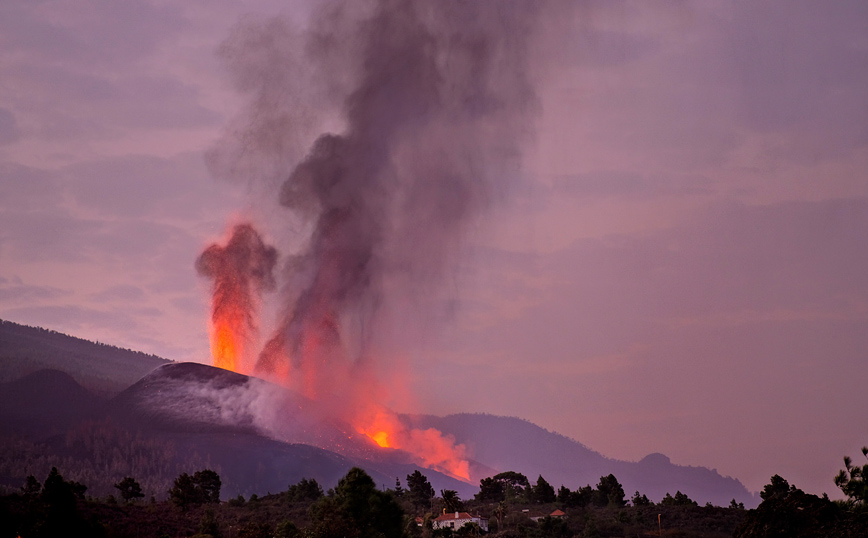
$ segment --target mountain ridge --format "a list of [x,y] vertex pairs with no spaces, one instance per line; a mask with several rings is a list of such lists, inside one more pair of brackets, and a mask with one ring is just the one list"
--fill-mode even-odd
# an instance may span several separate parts
[[[337,424],[316,413],[315,407],[298,395],[263,380],[196,363],[175,363],[157,357],[73,339],[77,359],[72,366],[79,374],[95,363],[100,377],[115,372],[117,365],[127,365],[136,372],[147,371],[104,403],[99,413],[83,403],[82,412],[64,418],[41,417],[47,432],[59,433],[64,421],[107,420],[136,432],[143,431],[194,455],[208,447],[232,484],[225,492],[265,493],[256,489],[279,490],[288,486],[279,480],[293,480],[301,468],[316,469],[326,488],[352,465],[358,464],[371,472],[378,483],[393,486],[395,478],[419,468],[437,489],[453,489],[466,498],[479,488],[414,464],[408,454],[380,449],[345,425]],[[572,489],[595,484],[602,475],[615,474],[628,494],[637,490],[655,501],[677,490],[700,502],[726,506],[732,498],[751,507],[759,502],[737,479],[720,476],[714,469],[676,465],[664,455],[650,454],[636,463],[610,459],[577,441],[517,417],[504,417],[482,413],[460,413],[441,417],[430,415],[401,415],[410,426],[425,429],[434,427],[467,447],[476,475],[508,471],[523,472],[532,482],[540,475],[557,487],[562,484]],[[26,423],[28,409],[52,404],[21,407],[14,398],[0,398],[0,431],[17,431],[9,425]],[[33,340],[33,334],[7,345],[16,333],[5,320],[0,326],[0,357],[20,355]],[[256,468],[232,459],[233,449],[261,462]],[[60,395],[75,390],[63,376],[54,373],[57,383],[68,388],[52,390]],[[68,364],[57,357],[45,359],[45,346],[38,348],[44,362],[61,365]],[[107,349],[112,356],[112,367],[98,370]],[[61,334],[40,329],[35,336],[52,339]],[[262,476],[262,480],[250,480],[243,485],[244,477]],[[113,381],[115,388],[131,375]],[[304,461],[319,462],[304,467]],[[39,437],[29,432],[31,441]]]

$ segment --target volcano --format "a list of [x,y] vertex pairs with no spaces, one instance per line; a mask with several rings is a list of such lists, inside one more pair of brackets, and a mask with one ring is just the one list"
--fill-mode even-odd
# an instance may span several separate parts
[[[563,485],[571,489],[597,484],[601,476],[613,473],[629,494],[637,490],[655,501],[678,490],[699,502],[727,506],[732,499],[754,507],[759,501],[737,480],[707,468],[673,464],[664,454],[652,454],[635,463],[610,459],[576,441],[518,418],[469,413],[441,416],[394,414],[408,427],[422,432],[432,427],[467,448],[472,482],[463,481],[423,465],[408,452],[378,446],[371,438],[321,408],[321,404],[284,387],[257,378],[197,363],[164,363],[110,399],[93,395],[93,386],[82,387],[63,367],[71,368],[60,353],[55,359],[44,358],[55,370],[33,372],[12,382],[0,384],[0,432],[5,443],[22,437],[53,452],[45,458],[50,463],[91,456],[71,453],[70,436],[84,423],[107,424],[168,447],[174,466],[163,466],[161,481],[136,474],[142,485],[153,484],[149,492],[161,497],[179,472],[193,472],[206,466],[215,469],[224,481],[224,497],[282,491],[303,478],[314,478],[325,488],[334,486],[354,465],[365,469],[381,487],[390,487],[418,469],[428,478],[435,490],[452,489],[465,499],[478,492],[479,479],[505,471],[518,471],[532,480],[541,475],[556,487]],[[122,349],[81,341],[79,351],[82,357],[112,355],[117,362],[135,369],[139,356]],[[102,494],[92,475],[80,475],[95,495],[113,493],[112,483],[124,477],[107,468],[96,473],[106,479],[107,489]],[[0,476],[0,483],[17,489],[28,473],[41,473],[23,464],[24,476]],[[14,340],[6,349],[10,354],[3,368],[14,362],[23,341]],[[58,334],[34,329],[26,341],[57,338]],[[63,471],[75,478],[74,468]]]
[[416,464],[409,453],[398,450],[381,448],[347,424],[330,417],[317,403],[275,384],[219,368],[196,363],[175,363],[159,367],[107,403],[103,416],[116,424],[163,438],[208,456],[227,478],[229,484],[237,483],[239,491],[251,490],[250,477],[257,477],[254,490],[279,491],[303,478],[314,478],[324,485],[332,485],[353,466],[364,467],[378,483],[392,486],[397,478],[422,470],[435,488],[456,490],[463,495],[472,495],[476,489],[473,485]]

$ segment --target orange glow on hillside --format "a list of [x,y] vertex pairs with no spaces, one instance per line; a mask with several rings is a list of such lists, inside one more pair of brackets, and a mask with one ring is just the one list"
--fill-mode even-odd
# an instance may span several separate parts
[[464,446],[456,443],[452,436],[445,436],[439,431],[433,428],[425,430],[407,427],[394,412],[375,404],[370,404],[370,408],[375,410],[366,416],[358,417],[355,422],[357,431],[367,436],[381,447],[403,450],[419,458],[422,465],[451,475],[465,481],[470,481],[469,463],[465,454],[466,450]]

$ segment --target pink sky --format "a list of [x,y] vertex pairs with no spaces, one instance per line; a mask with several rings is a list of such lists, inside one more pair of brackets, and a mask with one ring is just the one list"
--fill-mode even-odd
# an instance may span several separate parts
[[[397,301],[383,322],[381,366],[409,383],[393,395],[399,409],[440,414],[466,411],[518,416],[565,434],[610,457],[632,460],[660,451],[679,464],[708,466],[759,491],[773,473],[810,492],[840,495],[831,480],[846,456],[868,443],[868,418],[862,406],[868,337],[868,7],[864,2],[696,2],[589,2],[547,30],[532,50],[540,113],[523,174],[469,230],[439,292],[416,304],[417,319],[405,321],[408,305]],[[262,183],[240,185],[210,178],[202,157],[246,103],[234,90],[216,52],[238,22],[278,16],[302,30],[311,7],[305,2],[71,1],[6,1],[0,12],[0,317],[180,360],[207,362],[207,283],[197,278],[193,264],[203,247],[220,236],[233,218],[252,217],[285,252],[298,230],[282,226],[281,208]],[[293,91],[304,92],[306,71],[301,69]],[[298,156],[274,163],[276,177]]]

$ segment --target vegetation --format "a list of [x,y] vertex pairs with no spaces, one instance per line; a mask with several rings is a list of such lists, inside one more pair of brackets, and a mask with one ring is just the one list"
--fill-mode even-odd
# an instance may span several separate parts
[[[316,480],[305,478],[280,493],[246,499],[239,497],[218,503],[221,479],[216,472],[208,470],[181,474],[174,480],[168,501],[144,500],[136,494],[137,478],[128,476],[117,482],[116,488],[124,502],[118,503],[112,494],[102,498],[85,497],[86,486],[63,478],[55,467],[42,484],[33,476],[27,477],[19,491],[0,498],[0,538],[56,536],[59,528],[76,530],[74,534],[98,536],[161,536],[322,538],[339,537],[370,538],[470,538],[485,534],[479,525],[468,525],[459,529],[433,530],[431,521],[443,511],[466,511],[489,518],[490,535],[507,538],[647,535],[658,528],[658,513],[666,529],[680,529],[694,536],[715,538],[729,535],[743,517],[744,511],[729,508],[686,506],[595,504],[571,509],[551,497],[554,491],[541,476],[534,486],[515,488],[524,482],[518,473],[508,473],[497,480],[513,483],[514,500],[491,503],[472,499],[462,500],[454,490],[443,490],[440,497],[433,495],[427,477],[419,471],[407,476],[406,490],[397,479],[395,489],[379,490],[365,470],[353,468],[326,494]],[[596,499],[607,498],[617,479],[601,476],[605,495],[592,487]],[[566,508],[566,517],[551,517],[552,511]],[[539,493],[545,494],[550,502],[543,501]]]
[[[700,506],[679,490],[655,504],[638,491],[626,502],[622,486],[613,475],[602,476],[595,487],[588,485],[572,491],[562,486],[556,492],[541,475],[532,486],[520,473],[507,472],[480,481],[503,494],[500,501],[483,492],[471,499],[461,499],[455,490],[443,490],[436,497],[427,478],[420,470],[406,476],[406,488],[396,479],[395,489],[381,490],[364,470],[354,467],[327,493],[316,480],[305,478],[274,495],[239,497],[220,503],[221,480],[218,473],[209,469],[181,473],[173,481],[166,500],[146,499],[136,476],[126,475],[113,485],[122,503],[113,494],[97,497],[87,496],[92,491],[83,483],[63,477],[53,466],[42,482],[32,474],[22,480],[20,490],[0,497],[0,537],[36,538],[66,534],[97,536],[160,536],[318,538],[471,538],[485,534],[481,526],[467,525],[458,529],[433,529],[432,521],[443,512],[465,511],[487,518],[490,536],[500,538],[646,537],[663,535],[706,538],[791,537],[851,537],[868,535],[868,511],[855,485],[850,500],[837,502],[805,493],[775,474],[761,492],[762,502],[756,510],[746,510],[734,500],[728,507]],[[842,486],[861,482],[864,471],[846,463],[846,482],[836,479]]]
[[27,479],[27,475],[45,476],[52,467],[57,467],[63,474],[78,482],[88,484],[90,493],[97,496],[104,496],[118,493],[117,484],[127,477],[135,477],[144,495],[164,498],[175,477],[186,470],[207,467],[206,461],[198,454],[181,452],[172,442],[129,432],[106,421],[86,421],[69,429],[65,435],[52,437],[41,442],[35,442],[11,433],[0,436],[0,476],[5,484],[20,484]]
[[780,476],[774,475],[761,493],[763,501],[757,509],[748,512],[743,522],[732,535],[736,538],[767,537],[772,538],[847,537],[868,536],[868,512],[852,510],[849,503],[837,503],[829,500],[827,496],[819,497],[806,493],[790,484]]
[[83,386],[99,394],[113,395],[130,386],[156,367],[172,362],[157,356],[73,337],[55,331],[22,325],[0,319],[0,360],[4,367],[0,370],[0,382],[10,381],[42,369],[56,369],[66,371]]
[[[852,506],[859,509],[865,509],[868,502],[868,468],[868,462],[861,467],[852,464],[852,460],[846,455],[844,458],[845,469],[839,471],[839,473],[835,478],[835,484],[847,495]],[[861,451],[864,457],[868,460],[868,447],[863,447]]]

